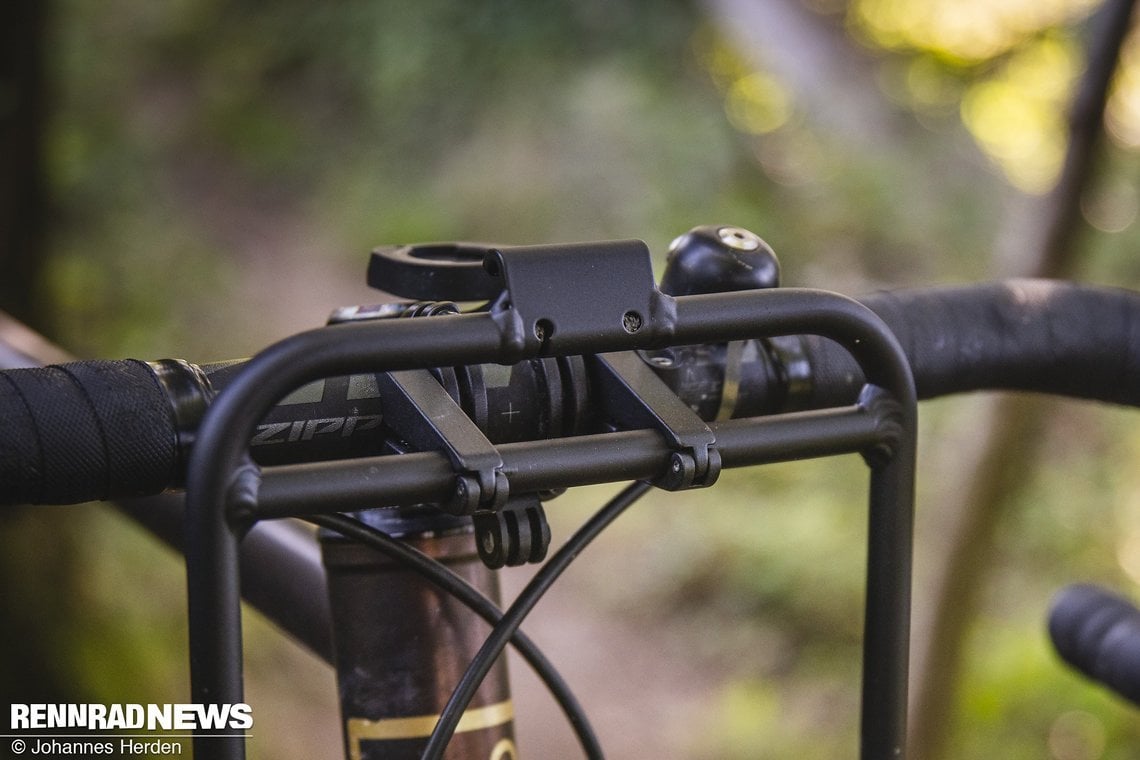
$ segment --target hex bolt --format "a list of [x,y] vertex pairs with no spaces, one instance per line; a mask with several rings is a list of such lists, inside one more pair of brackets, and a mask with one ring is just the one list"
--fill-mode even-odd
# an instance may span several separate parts
[[626,332],[632,334],[637,332],[643,327],[643,320],[640,314],[632,310],[625,313],[622,320],[622,325]]
[[536,338],[541,342],[545,343],[551,336],[554,332],[554,326],[550,320],[546,319],[539,319],[534,323],[533,332]]
[[763,241],[756,235],[750,231],[739,227],[727,226],[717,229],[717,236],[725,245],[736,250],[747,252],[756,251],[763,245]]

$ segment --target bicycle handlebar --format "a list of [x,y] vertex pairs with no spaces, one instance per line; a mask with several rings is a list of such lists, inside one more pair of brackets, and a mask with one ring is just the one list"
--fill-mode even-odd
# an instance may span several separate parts
[[[151,362],[122,360],[78,362],[0,373],[0,504],[77,502],[153,494],[180,484],[196,424],[212,394],[224,388],[236,365],[197,366],[174,360]],[[882,318],[899,339],[913,368],[919,399],[986,389],[1044,392],[1122,404],[1140,405],[1140,294],[1122,290],[1034,280],[1013,280],[980,286],[923,289],[873,294],[859,300]],[[751,416],[797,408],[821,408],[851,403],[863,384],[863,375],[848,352],[825,338],[801,336],[796,346],[776,340],[751,342],[753,350],[733,353],[720,346],[642,357],[670,383],[683,401],[707,418]],[[491,365],[433,371],[440,381],[494,444],[520,439],[519,429],[532,439],[595,431],[605,422],[591,414],[597,392],[580,358],[535,360],[508,368]],[[252,443],[256,460],[266,463],[335,458],[360,453],[380,453],[387,444],[381,397],[373,377],[334,378],[295,393],[271,412]],[[509,409],[507,422],[525,421],[510,426],[487,409]]]
[[4,372],[0,378],[0,486],[4,503],[73,503],[90,500],[159,493],[174,484],[180,456],[172,403],[150,366],[140,360],[86,361]]
[[1049,617],[1049,631],[1056,650],[1064,660],[1087,676],[1109,687],[1135,704],[1140,706],[1140,611],[1128,601],[1093,585],[1077,584],[1066,588],[1055,596]]
[[[919,400],[978,390],[1014,390],[1036,392],[1128,405],[1140,404],[1140,295],[1127,290],[1038,280],[1023,279],[976,286],[935,288],[880,293],[861,300],[885,321],[900,341],[911,364]],[[846,393],[859,382],[850,359],[836,345],[813,348],[813,368],[820,391]],[[835,396],[819,396],[815,403],[829,404]]]

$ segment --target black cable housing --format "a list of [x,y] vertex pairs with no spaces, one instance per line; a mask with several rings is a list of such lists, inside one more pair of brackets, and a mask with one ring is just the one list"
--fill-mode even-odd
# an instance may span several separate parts
[[[492,626],[500,624],[504,614],[493,602],[440,562],[372,527],[356,519],[342,515],[313,515],[304,519],[309,522],[336,532],[347,538],[366,545],[401,563],[405,567],[414,571],[460,601]],[[511,634],[509,641],[547,687],[569,721],[586,756],[592,760],[603,758],[601,746],[583,708],[565,681],[533,641],[516,627]]]
[[477,689],[507,644],[515,635],[525,618],[558,578],[594,538],[653,486],[643,482],[635,482],[627,487],[612,499],[576,532],[566,542],[539,570],[504,614],[472,661],[441,714],[422,756],[423,760],[439,760]]

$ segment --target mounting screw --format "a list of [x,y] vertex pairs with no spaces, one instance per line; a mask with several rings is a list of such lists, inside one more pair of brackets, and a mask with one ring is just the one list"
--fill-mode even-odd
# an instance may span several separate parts
[[661,488],[671,491],[683,490],[688,488],[692,485],[696,472],[696,463],[690,455],[682,452],[673,452],[670,457],[669,468],[665,475],[657,479],[654,484]]
[[472,477],[465,475],[458,475],[455,481],[455,489],[451,497],[444,506],[445,510],[451,514],[458,515],[468,515],[475,511],[479,505],[481,490],[477,481]]
[[717,229],[717,236],[725,245],[733,249],[746,252],[756,251],[764,244],[760,237],[748,230],[739,227],[725,226]]
[[545,343],[554,332],[554,325],[549,319],[539,319],[534,323],[533,332],[536,338],[541,342]]
[[622,320],[622,326],[626,332],[632,334],[638,332],[644,324],[643,319],[639,313],[631,310],[625,313]]

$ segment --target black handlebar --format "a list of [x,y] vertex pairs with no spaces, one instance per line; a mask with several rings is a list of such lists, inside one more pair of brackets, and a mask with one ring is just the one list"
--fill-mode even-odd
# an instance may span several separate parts
[[1080,584],[1067,587],[1055,597],[1049,619],[1049,631],[1056,650],[1064,660],[1087,676],[1109,687],[1135,704],[1140,706],[1140,611],[1128,601],[1092,585]]
[[[897,336],[910,362],[920,400],[976,390],[1015,390],[1045,393],[1126,405],[1140,405],[1140,295],[1127,290],[1038,280],[1021,279],[983,285],[883,292],[860,300],[878,314]],[[842,395],[859,383],[853,364],[838,347],[817,345],[822,341],[809,339],[819,394],[813,401],[826,405],[837,391]]]
[[120,361],[88,361],[4,372],[0,378],[0,487],[3,503],[65,503],[158,493],[174,483],[179,456],[177,431],[170,399],[151,368],[145,362],[128,360]]
[[[196,424],[213,393],[222,391],[238,365],[196,366],[173,360],[152,363],[125,360],[80,362],[0,373],[0,503],[66,503],[152,494],[180,484]],[[1014,280],[989,285],[880,293],[859,299],[884,320],[903,345],[913,370],[919,399],[988,388],[1042,392],[1140,406],[1140,293],[1036,280]],[[845,349],[821,337],[801,336],[727,345],[696,346],[642,354],[643,360],[669,383],[682,400],[707,419],[745,416],[852,403],[864,381],[861,371]],[[495,365],[438,369],[432,373],[494,444],[599,431],[608,423],[596,413],[598,390],[584,359],[572,357],[530,360],[508,368]],[[381,453],[393,450],[392,432],[385,427],[383,392],[373,376],[328,379],[294,392],[263,421],[250,445],[255,460],[269,464]]]

